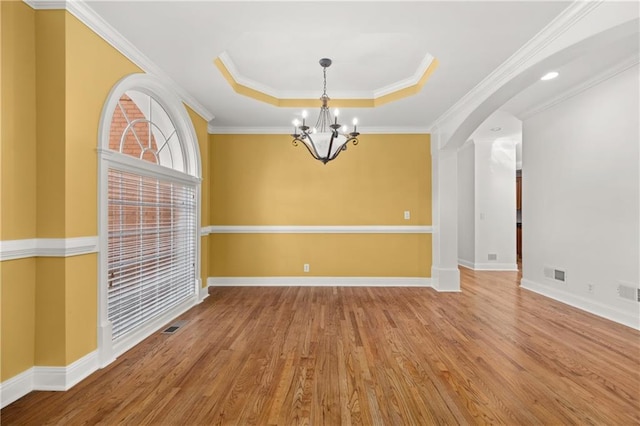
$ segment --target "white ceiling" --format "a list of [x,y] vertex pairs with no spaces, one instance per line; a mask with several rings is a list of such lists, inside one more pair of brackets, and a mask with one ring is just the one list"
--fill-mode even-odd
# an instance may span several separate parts
[[544,81],[538,81],[514,96],[500,109],[508,112],[517,117],[523,119],[559,96],[563,97],[573,90],[591,81],[598,81],[603,77],[609,76],[617,70],[621,71],[626,67],[638,63],[640,48],[640,39],[637,33],[604,45],[596,49],[592,49],[583,55],[571,60],[566,61],[563,65],[550,71],[555,71],[559,73],[558,77],[552,80]]
[[[242,76],[278,91],[291,94],[312,92],[318,97],[322,92],[322,70],[317,61],[323,57],[333,58],[334,63],[327,73],[327,91],[330,97],[378,89],[414,75],[424,57],[430,54],[439,60],[439,66],[418,94],[375,108],[343,110],[345,122],[358,115],[361,131],[380,129],[426,129],[451,106],[532,38],[569,5],[569,1],[493,2],[482,1],[456,2],[381,2],[377,1],[335,2],[206,1],[192,2],[166,1],[93,1],[88,4],[102,18],[214,115],[212,126],[223,132],[241,128],[285,129],[300,109],[276,107],[235,93],[212,61],[221,54],[226,53]],[[512,103],[510,112],[517,114],[530,106],[540,92],[532,91],[532,99]]]

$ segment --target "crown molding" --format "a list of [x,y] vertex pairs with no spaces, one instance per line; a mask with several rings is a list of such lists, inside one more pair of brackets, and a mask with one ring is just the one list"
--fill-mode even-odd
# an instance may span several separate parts
[[[277,90],[269,86],[243,76],[238,70],[235,64],[226,51],[223,51],[218,57],[236,83],[258,91],[270,96],[278,98],[283,98],[282,94]],[[314,97],[318,95],[315,94],[309,97]]]
[[33,9],[42,10],[55,10],[66,9],[68,1],[62,0],[22,0]]
[[215,116],[194,97],[180,86],[167,74],[94,11],[85,1],[77,0],[62,1],[58,0],[23,0],[32,8],[38,10],[65,9],[94,32],[144,71],[158,78],[175,92],[181,99],[186,104],[207,121],[211,121]]
[[[236,84],[261,93],[270,97],[282,100],[285,99],[313,99],[314,102],[319,100],[321,90],[303,91],[279,90],[265,84],[249,78],[241,74],[226,51],[224,51],[217,57],[230,75],[234,82]],[[332,98],[335,102],[338,99],[369,99],[373,98],[374,91],[332,91]]]
[[572,87],[549,100],[538,104],[528,109],[519,115],[520,120],[525,120],[573,97],[633,67],[640,63],[640,55],[636,54],[620,62],[589,79]]
[[[292,128],[290,127],[237,127],[215,126],[210,123],[208,126],[208,134],[273,134],[290,135]],[[361,136],[365,136],[369,134],[428,134],[431,128],[425,127],[363,127],[359,125],[358,127],[361,132]]]
[[[418,85],[427,72],[434,63],[435,59],[431,54],[427,54],[421,61],[418,67],[411,76],[383,87],[371,90],[353,91],[332,91],[332,97],[334,100],[341,99],[375,99]],[[246,77],[240,73],[233,61],[225,50],[218,57],[235,83],[277,99],[317,99],[319,91],[293,91],[279,90],[267,85]]]
[[436,59],[431,54],[427,54],[422,60],[420,64],[412,76],[379,89],[375,89],[373,93],[373,98],[377,98],[399,91],[418,84],[422,78],[434,61]]
[[463,114],[465,109],[472,105],[479,104],[527,67],[528,62],[543,49],[601,4],[605,0],[596,0],[594,1],[574,1],[553,20],[517,51],[448,109],[429,126],[430,131],[438,127],[442,127],[445,122]]
[[364,128],[363,135],[365,136],[368,134],[427,134],[431,131],[429,127],[420,127],[416,126],[412,127],[401,127],[383,126],[363,127],[360,125],[358,125],[359,130]]

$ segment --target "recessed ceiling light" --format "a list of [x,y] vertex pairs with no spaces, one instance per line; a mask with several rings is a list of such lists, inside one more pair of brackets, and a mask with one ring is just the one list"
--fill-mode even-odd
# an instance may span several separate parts
[[552,71],[553,72],[549,72],[542,77],[541,76],[541,80],[545,81],[550,80],[556,78],[559,74],[558,72]]
[[502,128],[500,127],[494,127],[490,129],[491,131],[496,132],[502,130]]

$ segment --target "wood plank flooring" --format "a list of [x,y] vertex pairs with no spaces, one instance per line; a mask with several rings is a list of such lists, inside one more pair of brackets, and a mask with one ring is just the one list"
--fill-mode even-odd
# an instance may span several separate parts
[[210,297],[180,318],[189,322],[174,335],[154,335],[67,392],[34,392],[1,410],[2,425],[78,424],[181,425],[288,425],[295,424],[332,425],[533,424],[571,424],[640,425],[640,333],[519,288],[517,273],[474,272],[462,269],[462,293],[441,293],[423,288],[334,288],[330,287],[210,288]]

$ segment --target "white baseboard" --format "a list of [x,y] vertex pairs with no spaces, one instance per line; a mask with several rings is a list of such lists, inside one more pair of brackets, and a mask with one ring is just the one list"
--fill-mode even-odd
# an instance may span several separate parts
[[474,269],[474,263],[470,261],[463,259],[458,258],[458,264],[469,269]]
[[517,264],[501,263],[475,263],[472,269],[479,271],[518,271],[518,267]]
[[640,331],[640,318],[637,313],[622,312],[617,308],[605,305],[596,301],[558,289],[523,278],[520,285],[523,288],[537,293],[555,300],[588,312],[635,329]]
[[458,258],[458,264],[463,267],[477,271],[518,271],[518,267],[517,264],[501,263],[476,263],[463,259]]
[[0,408],[3,408],[27,394],[33,390],[33,368],[31,368],[1,383],[0,384]]
[[208,297],[209,297],[208,288],[211,285],[209,284],[205,287],[201,287],[199,290],[199,303],[201,302]]
[[4,382],[0,383],[0,393],[1,407],[3,408],[32,391],[66,391],[94,372],[99,368],[98,359],[98,352],[94,351],[67,366],[61,367],[53,367],[35,366],[19,374]]
[[432,274],[432,284],[433,288],[440,292],[460,292],[460,272],[458,268],[447,268],[432,266],[431,272]]
[[431,278],[425,277],[322,277],[317,276],[313,277],[208,277],[207,282],[208,286],[343,286],[386,287],[431,287]]

